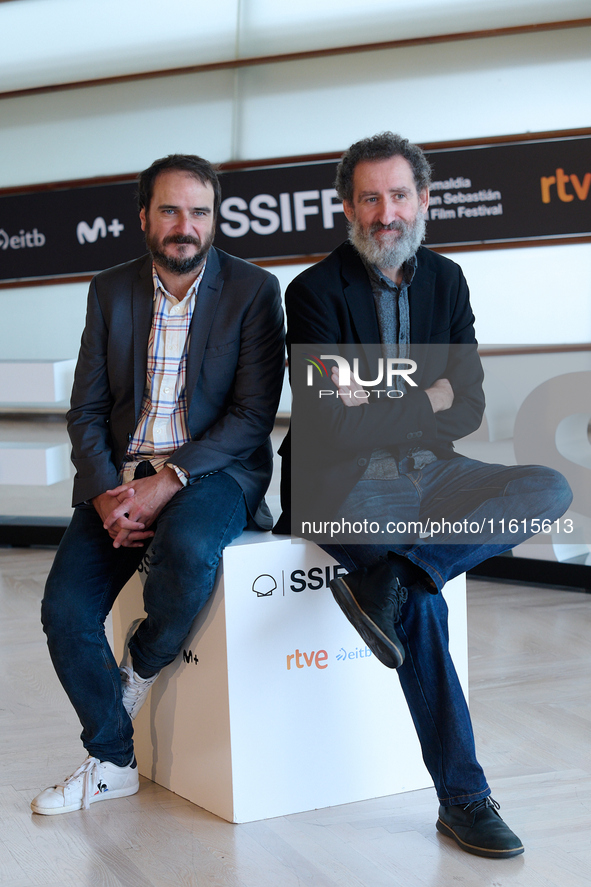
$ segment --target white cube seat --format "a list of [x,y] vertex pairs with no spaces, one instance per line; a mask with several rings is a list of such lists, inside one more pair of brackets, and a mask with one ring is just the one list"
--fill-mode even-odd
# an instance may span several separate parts
[[[341,567],[313,543],[248,531],[225,549],[214,594],[194,625],[177,660],[163,671],[135,723],[136,754],[141,774],[232,823],[249,821],[423,788],[432,784],[422,761],[418,740],[395,672],[379,664],[335,603],[327,583]],[[461,576],[446,585],[445,594],[450,610],[450,646],[460,678],[467,694],[467,641],[465,577]],[[121,656],[128,627],[143,612],[141,579],[137,573],[119,597],[112,614],[116,654]]]

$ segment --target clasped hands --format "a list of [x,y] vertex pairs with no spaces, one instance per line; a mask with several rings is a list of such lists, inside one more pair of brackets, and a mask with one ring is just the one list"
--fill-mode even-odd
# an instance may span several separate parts
[[153,538],[154,532],[149,529],[167,503],[183,485],[173,469],[166,466],[160,472],[149,477],[136,479],[100,494],[92,499],[92,503],[103,522],[103,526],[113,541],[113,548],[128,547],[134,548],[143,547],[148,539]]
[[[434,413],[449,409],[453,405],[454,395],[452,387],[448,379],[440,378],[434,382],[430,388],[425,389],[425,393],[428,397]],[[362,406],[366,403],[368,398],[363,387],[355,383],[345,387],[339,385],[339,375],[338,368],[334,366],[331,373],[331,380],[337,389],[339,397],[346,407],[353,407]]]

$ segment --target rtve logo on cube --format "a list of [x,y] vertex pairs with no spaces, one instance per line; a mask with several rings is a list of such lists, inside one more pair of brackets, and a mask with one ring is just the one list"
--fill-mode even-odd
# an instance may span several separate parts
[[292,663],[295,659],[295,667],[301,669],[314,666],[319,669],[325,669],[328,665],[328,654],[326,650],[313,651],[308,654],[306,651],[302,652],[297,648],[294,654],[287,655],[287,670],[291,670]]

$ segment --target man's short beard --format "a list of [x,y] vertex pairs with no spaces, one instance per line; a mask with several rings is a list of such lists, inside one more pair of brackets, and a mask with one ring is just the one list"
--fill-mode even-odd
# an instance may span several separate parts
[[[356,218],[348,224],[349,240],[367,262],[380,268],[399,268],[416,253],[425,236],[426,228],[426,220],[422,213],[418,212],[414,220],[409,223],[400,220],[393,222],[387,226],[376,223],[365,230]],[[384,228],[399,231],[401,235],[391,244],[380,244],[373,235]]]
[[[160,242],[150,236],[149,228],[146,228],[145,237],[147,246],[156,264],[173,274],[180,275],[188,274],[198,269],[206,257],[213,241],[214,234],[213,231],[204,243],[198,238],[187,235],[171,235],[165,238]],[[197,252],[192,256],[185,258],[179,258],[166,254],[163,250],[165,246],[172,243],[183,244],[191,244],[197,247]]]

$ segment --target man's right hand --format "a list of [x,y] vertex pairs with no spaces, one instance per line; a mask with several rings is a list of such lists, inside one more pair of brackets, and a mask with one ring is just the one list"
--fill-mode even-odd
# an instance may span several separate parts
[[453,405],[454,395],[452,387],[449,381],[445,378],[440,378],[429,388],[424,390],[429,398],[434,413],[449,409]]
[[[119,537],[117,547],[143,547],[146,541],[154,536],[154,531],[146,530],[144,524],[140,522],[133,522],[126,518],[124,528],[117,520],[107,531],[110,537],[114,540]],[[92,503],[104,524],[111,512],[126,500],[133,498],[134,490],[130,489],[115,497],[106,493],[100,494],[92,499]]]

